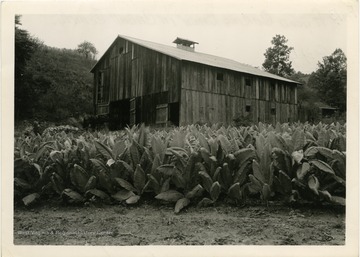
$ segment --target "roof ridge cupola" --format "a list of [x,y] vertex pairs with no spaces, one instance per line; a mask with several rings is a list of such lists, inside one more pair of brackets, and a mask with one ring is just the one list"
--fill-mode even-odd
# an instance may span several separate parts
[[195,51],[195,44],[199,44],[199,43],[194,41],[182,38],[177,37],[177,38],[172,42],[177,44],[177,48],[188,51],[193,52]]

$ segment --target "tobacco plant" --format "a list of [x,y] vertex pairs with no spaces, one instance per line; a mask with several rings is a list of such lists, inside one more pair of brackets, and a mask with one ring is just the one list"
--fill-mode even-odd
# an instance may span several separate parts
[[345,205],[346,171],[346,125],[334,124],[327,125],[321,123],[314,125],[303,123],[269,125],[261,123],[247,127],[226,127],[216,124],[209,126],[192,125],[164,130],[153,130],[143,125],[130,127],[122,131],[110,132],[84,132],[76,131],[76,136],[69,130],[48,130],[42,135],[28,135],[15,138],[14,171],[14,190],[15,201],[21,200],[26,206],[45,198],[55,198],[70,203],[84,203],[90,201],[100,201],[110,203],[123,202],[127,204],[135,204],[145,195],[162,201],[175,203],[175,214],[190,205],[206,206],[224,200],[243,205],[251,197],[260,197],[268,205],[270,200],[282,200],[286,202],[309,201]]

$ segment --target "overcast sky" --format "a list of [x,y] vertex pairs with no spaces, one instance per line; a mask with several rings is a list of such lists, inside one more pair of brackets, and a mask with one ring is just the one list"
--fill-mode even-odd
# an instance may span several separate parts
[[[271,46],[271,39],[277,34],[284,35],[288,40],[288,45],[294,47],[290,57],[294,70],[309,73],[317,69],[317,64],[323,57],[331,54],[336,48],[340,48],[347,54],[347,24],[346,15],[339,13],[288,13],[284,12],[274,13],[259,12],[253,11],[242,12],[241,9],[227,10],[222,12],[217,10],[215,5],[196,12],[197,13],[182,11],[181,7],[168,13],[162,11],[157,13],[156,8],[143,11],[122,12],[118,14],[23,14],[21,19],[22,27],[41,40],[47,45],[55,47],[75,49],[79,43],[85,40],[92,42],[99,52],[98,59],[103,54],[114,40],[118,34],[124,35],[168,45],[175,45],[171,42],[177,37],[183,37],[197,42],[196,51],[228,58],[257,67],[261,67],[266,49]],[[142,2],[145,6],[152,2]]]

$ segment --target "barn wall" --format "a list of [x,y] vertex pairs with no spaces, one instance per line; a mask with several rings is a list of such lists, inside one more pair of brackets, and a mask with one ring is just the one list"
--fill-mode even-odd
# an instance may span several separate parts
[[[98,63],[94,70],[96,114],[109,114],[115,118],[123,115],[132,116],[128,119],[132,122],[145,122],[149,124],[156,123],[158,116],[164,112],[161,105],[169,104],[167,111],[173,115],[180,112],[180,125],[199,122],[214,123],[218,122],[231,123],[234,118],[249,117],[253,122],[262,121],[271,123],[297,121],[297,107],[296,88],[293,84],[200,64],[186,61],[180,61],[174,58],[119,38],[118,38]],[[132,110],[120,111],[111,109],[130,105]],[[102,87],[102,94],[99,93],[100,83]],[[175,105],[180,102],[180,109]],[[101,94],[102,100],[98,101]],[[170,103],[176,103],[170,107]],[[247,85],[250,80],[251,86]]]
[[[180,124],[203,123],[212,123],[221,122],[229,124],[236,118],[244,117],[248,117],[255,122],[261,121],[270,123],[296,121],[297,117],[296,86],[290,83],[250,75],[191,62],[183,62],[182,68],[181,85],[182,90],[181,93]],[[250,79],[251,85],[246,85]],[[250,106],[249,113],[246,106]]]

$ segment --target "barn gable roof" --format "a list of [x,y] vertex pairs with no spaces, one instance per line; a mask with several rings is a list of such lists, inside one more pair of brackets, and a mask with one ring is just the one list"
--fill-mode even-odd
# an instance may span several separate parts
[[198,63],[211,66],[235,71],[249,74],[258,76],[265,77],[288,82],[297,84],[301,83],[291,80],[272,74],[249,65],[245,64],[229,59],[208,54],[197,52],[192,52],[183,50],[175,47],[152,42],[130,37],[121,35],[119,35],[109,48],[94,66],[91,70],[92,72],[105,55],[107,51],[109,51],[118,39],[121,38],[150,49],[159,52],[177,59],[192,62]]

